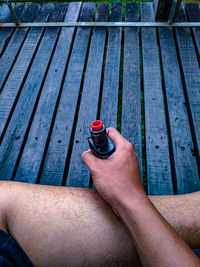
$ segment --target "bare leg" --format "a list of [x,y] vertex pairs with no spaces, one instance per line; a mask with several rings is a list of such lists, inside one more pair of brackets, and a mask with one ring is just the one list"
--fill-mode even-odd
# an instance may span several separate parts
[[90,189],[70,188],[63,187],[41,186],[19,183],[6,183],[0,185],[0,201],[6,209],[7,227],[8,231],[18,242],[32,261],[37,266],[133,266],[133,261],[138,267],[137,255],[130,238],[126,230],[111,209],[94,190]]
[[186,242],[191,248],[200,248],[200,191],[195,193],[187,194],[183,195],[165,196],[148,196],[156,208],[161,214],[176,231]]
[[[108,206],[94,190],[87,189],[43,186],[17,183],[0,182],[0,209],[3,227],[17,240],[35,265],[40,266],[131,266],[138,266],[139,262],[132,242],[126,230],[117,217]],[[154,205],[160,212],[191,247],[200,247],[200,193],[196,193],[182,196],[151,196],[150,198]]]

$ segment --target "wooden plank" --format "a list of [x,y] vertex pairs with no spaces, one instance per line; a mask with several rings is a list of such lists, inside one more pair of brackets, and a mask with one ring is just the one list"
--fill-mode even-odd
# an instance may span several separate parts
[[[44,30],[43,28],[32,28],[29,33],[15,63],[7,81],[1,94],[0,99],[0,135],[2,139],[2,134],[6,124],[8,117],[12,110],[13,106],[20,94],[21,88],[22,87],[27,75],[33,59],[37,50],[40,39]],[[48,18],[49,14],[53,7],[52,5],[43,5],[36,18],[36,21],[44,21]],[[8,49],[12,49],[10,46]],[[6,60],[5,63],[6,65]]]
[[[104,77],[103,89],[101,105],[101,110],[100,117],[106,127],[110,127],[112,126],[116,128],[117,124],[117,115],[118,103],[119,81],[120,62],[121,50],[121,45],[122,31],[121,27],[116,27],[114,28],[110,28],[109,31],[107,47],[106,62]],[[122,3],[117,3],[112,5],[111,17],[111,21],[122,21]]]
[[[31,116],[35,105],[40,94],[40,89],[46,72],[51,59],[52,52],[56,42],[57,36],[59,32],[59,28],[58,27],[54,28],[50,28],[46,29],[35,58],[32,65],[22,91],[14,112],[9,124],[1,145],[0,166],[0,179],[4,179],[8,180],[12,178],[13,172],[22,146],[23,142],[26,138],[26,134],[27,128],[30,122]],[[57,19],[63,19],[65,14],[66,9],[66,5],[57,5],[55,8],[52,4],[52,12],[50,15],[50,19],[54,18],[56,13],[58,15]]]
[[[186,101],[187,108],[189,113],[190,121],[194,137],[194,141],[195,149],[193,152],[196,157],[199,168],[200,173],[200,105],[199,107],[200,99],[200,71],[198,61],[196,54],[195,49],[190,30],[189,28],[176,28],[175,32],[177,47],[180,59],[180,63],[182,74],[184,85]],[[180,11],[178,14],[176,21],[186,21],[184,10],[182,5]],[[193,148],[191,145],[191,151]]]
[[[140,63],[139,33],[139,29],[137,28],[126,27],[124,30],[124,52],[123,75],[123,86],[122,109],[121,134],[130,142],[134,145],[134,149],[138,155],[139,162],[141,174],[142,177],[142,148],[141,125],[141,96]],[[139,12],[137,3],[127,3],[126,6],[126,17],[125,15],[126,22],[139,21]]]
[[[30,183],[36,183],[39,172],[42,159],[45,148],[45,146],[50,128],[53,115],[55,108],[61,85],[70,50],[72,40],[75,29],[74,27],[63,27],[60,34],[56,48],[42,91],[35,115],[32,123],[26,143],[19,163],[17,172],[14,180],[21,181],[26,181],[27,177]],[[81,7],[81,3],[71,3],[69,7],[66,15],[64,21],[77,21]]]
[[[6,28],[2,29],[0,27],[0,58],[1,58],[3,53],[7,46],[15,29],[10,28],[4,29]],[[4,23],[14,22],[13,18],[7,5],[2,5],[4,6],[0,7],[0,22],[6,22]],[[29,7],[26,5],[16,5],[14,8],[16,14],[21,21],[24,21],[23,18],[29,18],[23,13],[28,12],[25,10]],[[34,14],[34,9],[33,11],[33,16]],[[30,19],[29,21],[31,22]],[[29,15],[30,17],[30,14]]]
[[[66,75],[59,104],[51,137],[46,156],[41,176],[41,183],[57,185],[61,185],[64,173],[66,160],[70,142],[70,138],[72,134],[73,124],[76,111],[76,107],[78,100],[79,93],[84,67],[86,56],[87,49],[89,42],[90,32],[91,34],[91,28],[83,27],[84,28],[79,27],[77,31]],[[84,3],[83,6],[80,18],[81,21],[92,21],[94,16],[95,6],[93,3]]]
[[[0,32],[0,59],[4,51],[5,50],[10,38],[14,31],[14,29],[9,29],[11,28],[5,29],[6,28],[2,29],[1,27]],[[4,5],[0,7],[0,22],[13,22],[13,20],[8,7],[7,5]]]
[[[106,127],[113,127],[117,128],[118,101],[119,91],[120,65],[121,53],[122,31],[122,27],[116,27],[114,28],[109,28],[106,56],[106,62],[104,75],[103,88],[101,103],[101,107],[100,118],[103,122]],[[122,21],[122,10],[123,8],[122,3],[113,3],[111,9],[111,21],[113,22],[118,21]],[[95,188],[93,183],[91,188]]]
[[167,21],[169,16],[171,4],[172,2],[172,0],[153,0],[154,10],[155,15],[153,14],[156,20],[161,21]]
[[[200,9],[198,4],[196,3],[192,3],[188,4],[188,3],[185,5],[187,14],[190,22],[199,22],[200,20]],[[199,63],[200,65],[200,28],[191,28],[192,32],[195,48],[196,46],[196,51]]]
[[[167,130],[166,126],[164,105],[163,98],[158,52],[156,30],[155,28],[142,28],[141,32],[142,40],[143,75],[144,97],[145,121],[146,156],[147,170],[148,194],[173,194],[173,190],[171,172],[168,142]],[[141,15],[142,21],[152,21],[154,20],[152,3],[141,3]]]
[[173,32],[172,28],[159,28],[159,35],[161,52],[162,66],[163,64],[164,79],[166,96],[166,100],[168,109],[171,138],[171,141],[173,153],[173,157],[177,188],[176,192],[179,194],[189,193],[200,189],[199,177],[198,172],[196,160],[192,152],[194,149],[187,111],[185,104],[185,100],[178,61],[174,39]]
[[4,6],[0,6],[0,22],[5,22],[10,21],[11,23],[12,19],[12,18],[10,14],[9,9],[7,5],[2,5]]
[[[106,37],[106,27],[100,28],[95,28],[93,32],[92,37],[87,67],[82,94],[81,102],[79,112],[79,114],[73,146],[73,150],[71,155],[69,171],[67,179],[67,186],[89,187],[90,174],[88,168],[83,164],[82,159],[82,152],[88,149],[87,138],[89,135],[89,126],[92,121],[96,120],[98,109],[98,105],[101,82],[102,69],[104,53],[104,49]],[[99,4],[97,10],[96,21],[108,21],[108,4]]]
[[[14,60],[16,60],[17,55],[19,52],[22,46],[27,34],[29,30],[28,28],[22,28],[16,30],[9,43],[7,46],[7,48],[3,54],[0,61],[0,93],[3,89],[2,87],[12,69]],[[27,6],[25,5],[21,5],[17,8],[16,9],[16,14],[17,12],[19,18],[23,21],[27,21],[32,22],[34,19],[38,10],[39,5],[31,5]]]

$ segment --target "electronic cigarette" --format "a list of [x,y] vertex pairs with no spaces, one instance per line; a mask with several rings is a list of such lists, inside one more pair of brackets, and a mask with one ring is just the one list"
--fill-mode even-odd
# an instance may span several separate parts
[[102,121],[98,120],[91,122],[90,131],[91,135],[92,136],[88,138],[88,142],[91,149],[96,156],[100,158],[105,159],[109,157],[115,150],[115,146],[113,142],[107,135],[106,131],[106,127],[104,126]]

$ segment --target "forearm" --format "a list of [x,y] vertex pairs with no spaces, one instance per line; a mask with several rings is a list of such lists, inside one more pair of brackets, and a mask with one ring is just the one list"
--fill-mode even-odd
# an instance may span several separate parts
[[188,246],[178,235],[165,220],[154,207],[147,197],[141,196],[138,198],[131,197],[129,201],[125,203],[123,202],[120,208],[118,208],[117,212],[128,229],[132,237],[141,261],[144,266],[199,266],[199,262],[198,258],[194,255],[192,251]]
[[199,262],[197,258],[186,244],[171,227],[158,212],[146,195],[143,189],[138,162],[138,158],[131,143],[127,142],[115,129],[109,127],[108,132],[109,137],[114,141],[116,148],[115,152],[106,160],[101,160],[95,157],[90,150],[83,153],[82,157],[83,161],[89,168],[95,185],[97,190],[101,195],[121,218],[124,223],[127,227],[132,237],[143,265],[162,266],[178,266],[176,265],[184,266],[185,263],[188,266],[199,266]]

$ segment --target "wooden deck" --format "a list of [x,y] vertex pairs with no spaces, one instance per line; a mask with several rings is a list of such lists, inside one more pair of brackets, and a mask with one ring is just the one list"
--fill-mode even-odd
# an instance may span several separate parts
[[[140,168],[149,194],[180,194],[200,190],[200,67],[200,28],[157,28],[83,28],[53,28],[0,29],[0,179],[42,184],[93,187],[88,169],[82,162],[80,154],[89,147],[85,139],[89,136],[88,128],[92,120],[100,118],[106,126],[118,127],[123,135],[134,145],[139,157]],[[71,4],[18,5],[15,9],[22,21],[105,21],[153,21],[154,17],[152,3],[142,3],[140,9],[137,3],[127,3],[124,15],[121,3],[111,5],[99,4],[87,3],[69,3]],[[198,4],[190,4],[180,10],[178,21],[197,21],[200,16],[200,10]],[[7,7],[0,8],[0,21],[12,21]]]

